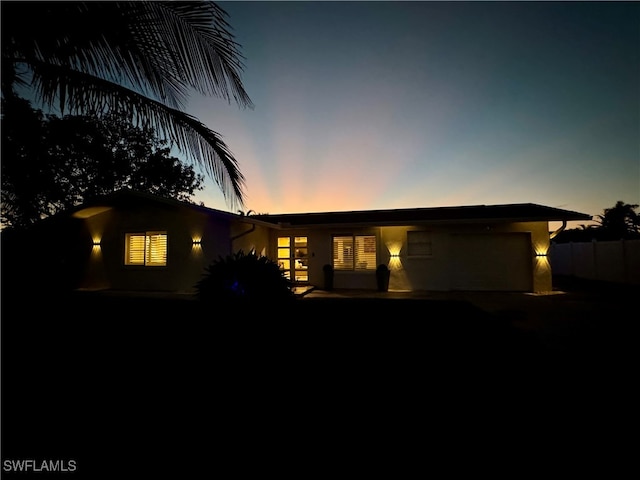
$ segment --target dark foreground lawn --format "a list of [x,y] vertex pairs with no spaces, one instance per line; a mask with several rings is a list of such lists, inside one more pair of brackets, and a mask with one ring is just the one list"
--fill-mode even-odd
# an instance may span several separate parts
[[[466,302],[425,300],[363,299],[303,299],[288,305],[236,305],[233,309],[204,307],[194,300],[111,297],[87,294],[33,299],[26,296],[2,297],[2,459],[73,460],[77,468],[56,478],[197,478],[191,472],[231,478],[268,474],[300,478],[312,475],[361,475],[368,469],[400,478],[409,458],[419,460],[431,438],[430,452],[470,441],[482,446],[489,428],[502,433],[505,447],[525,429],[536,429],[560,412],[568,423],[589,400],[576,392],[599,385],[604,378],[597,365],[579,366],[571,362],[572,352],[549,352],[540,342],[505,319],[491,315]],[[585,427],[576,416],[572,435]],[[5,471],[7,478],[31,478],[25,475]],[[51,474],[36,473],[33,478],[55,478]],[[592,416],[589,429],[598,421]]]

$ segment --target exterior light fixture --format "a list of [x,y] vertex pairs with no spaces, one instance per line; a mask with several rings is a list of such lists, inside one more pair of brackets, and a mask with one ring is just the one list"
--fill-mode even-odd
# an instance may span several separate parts
[[401,251],[403,246],[402,242],[398,240],[392,240],[385,243],[389,253],[389,260],[388,267],[390,271],[396,271],[402,268],[402,262],[400,256]]
[[91,253],[92,257],[97,258],[102,255],[101,254],[101,238],[98,236],[96,236],[92,238],[92,249]]
[[202,248],[201,241],[202,241],[201,237],[192,237],[192,254],[198,256],[202,254]]

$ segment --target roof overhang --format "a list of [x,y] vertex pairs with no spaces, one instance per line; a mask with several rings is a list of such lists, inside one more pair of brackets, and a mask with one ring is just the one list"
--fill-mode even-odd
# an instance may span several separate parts
[[108,206],[93,206],[87,207],[74,212],[72,215],[75,218],[86,219],[105,212],[110,210],[114,207]]
[[508,205],[480,205],[472,206],[363,211],[260,215],[259,219],[276,224],[280,228],[332,228],[349,226],[354,227],[427,225],[476,224],[497,224],[580,220],[585,221],[591,220],[591,215],[534,204],[510,204]]

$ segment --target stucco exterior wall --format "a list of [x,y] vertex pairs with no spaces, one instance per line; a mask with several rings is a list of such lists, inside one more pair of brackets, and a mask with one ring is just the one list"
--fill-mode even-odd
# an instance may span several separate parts
[[[519,239],[514,251],[518,256],[517,264],[508,264],[509,259],[505,259],[503,263],[493,276],[497,278],[504,269],[514,270],[513,274],[522,279],[515,289],[538,292],[550,291],[552,287],[552,278],[550,265],[546,256],[549,245],[548,222],[522,222],[518,223],[487,224],[483,223],[460,225],[451,224],[426,226],[422,225],[383,227],[363,227],[357,228],[339,227],[304,229],[286,229],[272,233],[270,256],[275,257],[275,240],[278,235],[308,236],[309,256],[309,283],[323,289],[324,279],[323,265],[332,263],[332,236],[337,235],[377,235],[377,264],[387,264],[391,271],[389,290],[418,290],[450,291],[456,288],[456,246],[456,238],[484,238],[485,244],[493,238],[500,240],[508,247],[513,237]],[[373,289],[377,287],[374,270],[361,272],[334,271],[334,288],[358,288]],[[425,230],[431,232],[432,254],[424,257],[408,257],[407,252],[407,234],[409,230]],[[490,263],[481,263],[475,268],[492,268]],[[494,254],[499,255],[500,244],[496,245]],[[482,290],[482,284],[474,288]],[[508,233],[519,234],[511,237]],[[491,279],[491,271],[486,276]],[[509,289],[508,285],[500,288]]]
[[230,246],[232,254],[242,250],[246,255],[252,251],[259,255],[269,256],[269,251],[270,233],[272,229],[261,225],[257,225],[239,221],[231,223],[231,233]]
[[[252,223],[250,219],[229,217],[186,207],[152,203],[137,207],[115,208],[93,215],[85,220],[90,237],[87,247],[90,256],[82,288],[193,292],[195,285],[205,272],[206,267],[220,258],[242,250],[246,253],[253,251],[277,260],[277,236],[306,236],[308,244],[308,283],[324,288],[324,264],[333,265],[332,238],[336,235],[374,235],[376,239],[376,264],[386,264],[391,271],[389,290],[423,290],[446,291],[458,289],[509,290],[544,292],[552,289],[550,264],[546,255],[549,248],[548,222],[483,223],[416,225],[380,227],[364,226],[359,227],[339,226],[281,229]],[[168,237],[167,265],[158,267],[124,265],[125,233],[145,232],[166,230]],[[362,271],[334,271],[333,288],[377,289],[375,269]],[[431,255],[409,256],[407,250],[407,232],[412,230],[429,231],[431,240]]]
[[[221,255],[227,255],[229,251],[230,226],[228,219],[220,219],[189,209],[152,205],[142,209],[110,210],[86,219],[87,226],[94,243],[99,242],[99,246],[94,244],[82,288],[106,288],[122,290],[192,292],[196,283],[204,272],[204,268]],[[152,267],[125,265],[125,233],[146,232],[148,231],[166,231],[168,247],[166,266]]]
[[[380,229],[371,227],[358,228],[342,227],[321,227],[312,229],[288,229],[276,230],[271,233],[269,256],[273,259],[277,259],[277,236],[306,236],[308,244],[308,267],[309,283],[320,288],[324,287],[324,278],[323,265],[332,263],[332,236],[337,235],[376,235],[377,255],[378,263],[388,262],[388,254],[385,258],[380,239]],[[365,271],[334,271],[333,288],[376,289],[375,269]],[[381,257],[387,260],[380,261]]]
[[548,222],[537,222],[535,223],[527,223],[519,224],[524,229],[531,231],[531,236],[533,252],[533,291],[537,293],[551,292],[553,290],[552,277],[552,268],[549,257],[550,244],[549,229]]
[[[539,292],[551,290],[551,269],[546,254],[549,247],[548,223],[544,222],[526,222],[505,224],[476,224],[464,225],[393,227],[382,228],[383,242],[394,250],[399,250],[398,257],[391,258],[389,266],[391,270],[390,289],[403,290],[428,290],[445,291],[457,289],[460,272],[464,267],[486,269],[485,276],[489,283],[486,287],[474,285],[474,290],[493,289],[492,285],[499,285],[499,289],[507,290],[511,289]],[[406,249],[406,233],[410,230],[426,230],[431,232],[432,244],[432,255],[425,257],[408,257]],[[480,255],[475,259],[472,251],[475,241],[484,244],[479,246],[484,253],[490,243],[496,242],[492,250],[494,264]],[[525,277],[531,280],[514,282],[513,287],[507,282],[500,282],[499,275],[513,275],[517,280]],[[498,256],[502,247],[517,259],[509,265],[510,259]],[[464,253],[458,249],[463,246],[468,249]],[[475,260],[477,265],[466,265]],[[464,261],[460,261],[460,257],[464,257]]]

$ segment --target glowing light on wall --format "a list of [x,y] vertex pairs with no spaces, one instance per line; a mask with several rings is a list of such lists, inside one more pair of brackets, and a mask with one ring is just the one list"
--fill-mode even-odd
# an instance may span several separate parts
[[202,240],[201,236],[193,236],[192,239],[192,254],[200,254],[202,251],[202,246],[201,244]]
[[540,255],[536,254],[535,259],[535,263],[534,267],[536,276],[544,275],[548,275],[551,270],[551,265],[549,259],[547,255]]
[[540,260],[545,259],[547,259],[548,255],[548,246],[534,246],[534,252],[536,259]]
[[389,241],[386,245],[390,255],[390,258],[388,266],[390,270],[397,270],[402,267],[402,263],[400,258],[400,254],[402,247],[402,241]]
[[101,237],[99,236],[93,236],[92,241],[92,245],[93,245],[91,254],[93,255],[91,256],[97,256],[101,254]]
[[[548,256],[548,246],[542,246],[538,245],[534,247],[535,258],[534,265],[534,277],[539,279],[543,279],[550,276],[551,269],[551,265]],[[545,290],[548,288],[544,287],[542,288]]]
[[533,249],[536,257],[543,257],[547,256],[549,248],[549,244],[548,242],[538,241],[534,241],[533,244]]

